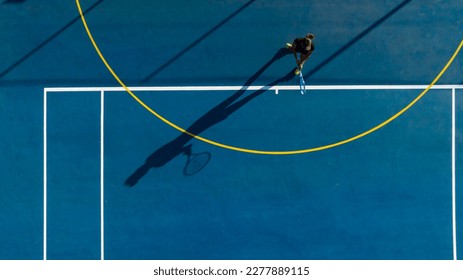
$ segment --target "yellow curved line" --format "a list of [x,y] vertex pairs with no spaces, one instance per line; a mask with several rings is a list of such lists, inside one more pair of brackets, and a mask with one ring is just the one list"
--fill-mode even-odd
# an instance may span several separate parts
[[114,71],[104,57],[96,43],[90,31],[82,11],[79,0],[76,0],[76,4],[78,8],[82,22],[89,38],[100,58],[110,72],[116,80],[126,91],[134,99],[143,107],[163,122],[179,131],[199,140],[212,145],[226,149],[247,153],[255,154],[276,155],[284,155],[301,154],[324,150],[346,144],[366,136],[385,126],[403,114],[422,98],[437,82],[450,66],[460,51],[463,46],[463,39],[454,53],[445,66],[425,90],[417,96],[414,100],[401,110],[388,119],[374,127],[364,132],[350,138],[334,143],[322,146],[306,149],[282,151],[273,151],[257,150],[237,147],[220,143],[194,134],[171,122],[152,109],[134,94],[123,82]]

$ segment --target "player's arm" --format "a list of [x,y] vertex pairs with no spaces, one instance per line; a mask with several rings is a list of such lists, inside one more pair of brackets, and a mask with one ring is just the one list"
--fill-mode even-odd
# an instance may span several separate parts
[[308,59],[310,57],[310,53],[307,54],[301,53],[301,58],[299,63],[298,66],[302,66]]
[[292,46],[291,50],[295,58],[297,64],[299,65],[299,62],[296,50],[297,41],[296,39],[292,42]]
[[308,59],[311,55],[313,51],[314,50],[311,50],[306,53],[301,53],[301,58],[299,66],[302,66]]
[[294,44],[292,50],[294,56],[296,60],[296,63],[299,64],[299,62],[297,54],[295,50]]

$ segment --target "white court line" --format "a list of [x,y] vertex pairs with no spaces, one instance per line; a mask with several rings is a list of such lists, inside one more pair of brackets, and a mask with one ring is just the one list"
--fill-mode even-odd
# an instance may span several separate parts
[[[47,260],[47,188],[48,190],[47,181],[47,134],[47,92],[49,92],[48,88],[44,88],[43,95],[43,260]],[[101,260],[104,260],[104,92],[102,89],[100,92],[101,96],[100,115],[100,198],[101,196],[100,205],[100,226],[101,236],[100,234],[101,242]]]
[[[59,88],[44,88],[44,161],[44,221],[44,240],[43,259],[47,260],[47,92],[100,92],[101,96],[100,115],[101,120],[100,143],[100,191],[101,199],[100,203],[101,219],[101,259],[104,260],[104,91],[112,92],[125,91],[124,87],[61,87]],[[277,95],[280,90],[299,90],[299,86],[250,86],[246,87],[240,86],[192,86],[170,87],[167,86],[163,87],[128,87],[133,91],[217,91],[252,90],[259,90],[263,89],[270,90],[274,90]],[[463,85],[434,85],[431,89],[452,89],[452,206],[453,248],[453,259],[457,261],[456,218],[456,174],[455,143],[456,139],[455,124],[455,89],[463,89]],[[307,86],[306,90],[382,90],[401,89],[405,90],[414,89],[426,89],[429,85],[332,85],[330,86]]]
[[453,243],[453,259],[457,261],[457,238],[456,229],[457,225],[456,220],[456,112],[455,87],[452,90],[452,211]]
[[47,260],[47,91],[48,90],[44,89],[43,98],[43,260]]
[[101,260],[104,260],[104,96],[105,98],[103,89],[100,94],[101,94],[100,105],[100,200],[100,228],[100,232],[101,236],[100,238],[101,248],[101,252],[100,256]]
[[[299,90],[299,86],[247,86],[249,87],[241,86],[160,86],[156,87],[127,87],[132,91],[219,91],[250,90],[259,90],[263,89],[276,91],[279,90]],[[417,89],[426,89],[430,85],[307,85],[306,90],[397,90],[404,89],[402,90]],[[46,91],[51,92],[83,92],[92,91],[96,92],[105,91],[125,91],[124,87],[59,87],[55,88],[45,88]],[[430,89],[463,89],[463,85],[435,85]]]

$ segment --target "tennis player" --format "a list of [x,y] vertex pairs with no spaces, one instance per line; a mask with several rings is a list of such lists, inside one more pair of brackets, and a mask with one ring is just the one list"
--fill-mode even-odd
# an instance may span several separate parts
[[[306,38],[297,38],[291,43],[287,43],[286,46],[293,53],[296,60],[297,66],[296,70],[295,71],[295,75],[299,75],[302,69],[304,64],[311,55],[312,53],[315,49],[315,47],[313,43],[313,39],[316,38],[314,34],[309,33],[304,37]],[[297,53],[300,53],[300,57],[299,59]]]

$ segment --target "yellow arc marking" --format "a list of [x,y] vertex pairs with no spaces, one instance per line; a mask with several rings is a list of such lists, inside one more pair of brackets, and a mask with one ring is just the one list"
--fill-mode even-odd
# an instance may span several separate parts
[[368,130],[355,136],[341,141],[326,145],[312,148],[295,150],[279,151],[255,150],[228,145],[211,140],[194,134],[171,122],[152,109],[133,93],[123,82],[111,67],[101,52],[92,35],[86,21],[80,5],[80,1],[76,0],[76,4],[79,11],[82,22],[89,38],[100,58],[114,78],[125,90],[130,96],[149,112],[168,125],[177,130],[203,142],[219,147],[240,152],[255,154],[274,155],[287,155],[308,153],[332,148],[346,144],[366,136],[380,129],[399,117],[408,110],[424,96],[438,81],[451,65],[463,46],[463,39],[460,43],[458,47],[445,66],[426,89],[422,92],[411,102],[401,110],[388,119]]

